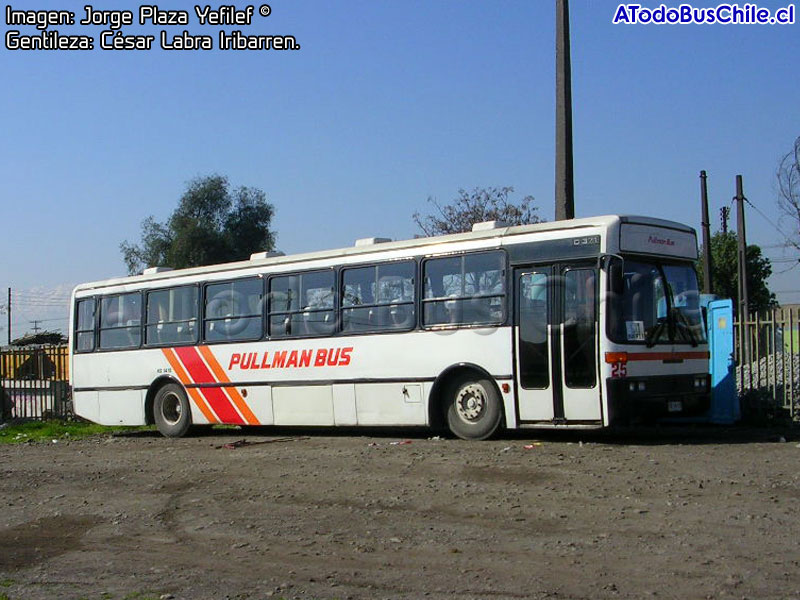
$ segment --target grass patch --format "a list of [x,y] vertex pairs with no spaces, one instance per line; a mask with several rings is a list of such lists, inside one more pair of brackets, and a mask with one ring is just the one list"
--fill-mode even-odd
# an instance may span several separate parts
[[30,442],[45,442],[52,443],[52,441],[79,439],[99,435],[109,435],[121,431],[146,430],[151,429],[147,427],[129,428],[110,427],[83,422],[69,421],[35,421],[8,425],[0,430],[0,444],[14,444]]
[[15,581],[12,579],[5,578],[7,579],[4,579],[0,580],[0,587],[9,587],[15,584]]

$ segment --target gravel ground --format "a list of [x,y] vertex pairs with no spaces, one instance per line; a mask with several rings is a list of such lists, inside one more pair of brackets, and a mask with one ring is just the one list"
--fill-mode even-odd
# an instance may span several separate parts
[[[91,440],[0,447],[3,474],[0,498],[0,598],[174,599],[203,598],[369,599],[666,598],[800,598],[800,444],[784,431],[697,428],[651,430],[643,434],[531,433],[485,442],[431,439],[413,432],[216,431],[197,437],[170,441],[147,432]],[[232,449],[221,447],[243,438],[250,444]]]

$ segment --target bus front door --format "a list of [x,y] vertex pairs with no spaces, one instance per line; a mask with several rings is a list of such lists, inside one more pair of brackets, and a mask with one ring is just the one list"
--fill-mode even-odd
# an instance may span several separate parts
[[516,300],[515,312],[516,390],[518,417],[521,423],[574,423],[599,424],[602,419],[601,404],[598,381],[597,342],[597,270],[594,264],[560,264],[519,269],[515,272]]

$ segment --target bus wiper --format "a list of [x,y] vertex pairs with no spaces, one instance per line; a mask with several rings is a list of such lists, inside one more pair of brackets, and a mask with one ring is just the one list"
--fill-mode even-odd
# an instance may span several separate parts
[[685,314],[680,309],[680,307],[674,307],[672,312],[675,324],[680,326],[681,331],[683,332],[684,336],[688,338],[693,347],[698,347],[699,341],[692,328]]
[[653,347],[660,336],[662,332],[668,321],[668,317],[659,317],[657,323],[648,333],[645,338],[646,345],[649,349]]

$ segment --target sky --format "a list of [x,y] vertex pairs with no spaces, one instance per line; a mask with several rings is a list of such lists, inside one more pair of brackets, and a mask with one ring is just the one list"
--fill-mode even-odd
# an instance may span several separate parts
[[[68,293],[75,284],[126,274],[119,243],[139,240],[141,221],[150,215],[165,221],[191,179],[216,173],[227,176],[233,186],[260,187],[274,206],[278,248],[288,254],[348,246],[358,238],[380,236],[406,240],[418,232],[411,215],[430,211],[429,197],[447,203],[463,188],[514,186],[513,200],[533,195],[542,218],[554,219],[554,1],[550,0],[273,0],[269,17],[253,16],[251,26],[200,26],[191,2],[172,0],[160,8],[189,11],[190,25],[138,25],[138,4],[122,1],[93,5],[95,10],[132,9],[135,23],[121,28],[125,35],[156,35],[150,51],[100,50],[101,25],[49,26],[63,35],[93,35],[95,51],[20,51],[0,47],[1,94],[0,195],[0,305],[12,287],[13,338],[37,328],[66,330]],[[780,220],[775,179],[776,165],[800,134],[799,25],[614,25],[615,1],[572,0],[571,13],[576,217],[623,213],[668,218],[700,228],[699,171],[708,171],[712,229],[720,229],[719,208],[731,205],[737,173],[744,176],[748,242],[758,244],[774,262],[770,285],[782,303],[800,302],[798,255],[781,247],[791,223]],[[289,51],[160,50],[159,35],[212,35],[216,49],[219,29],[254,35],[293,35],[301,49]],[[10,4],[14,10],[70,10],[81,20],[85,2],[35,0]],[[33,27],[8,27],[4,3],[0,26],[30,35],[40,33]],[[6,315],[0,316],[0,343],[7,341]],[[790,3],[762,0],[758,5],[774,10]],[[716,6],[719,2],[696,1],[694,7]]]

